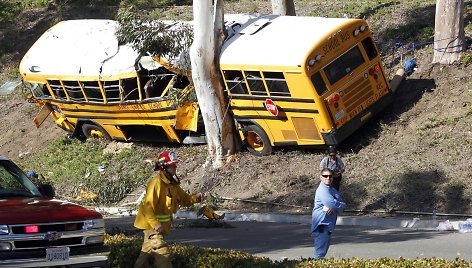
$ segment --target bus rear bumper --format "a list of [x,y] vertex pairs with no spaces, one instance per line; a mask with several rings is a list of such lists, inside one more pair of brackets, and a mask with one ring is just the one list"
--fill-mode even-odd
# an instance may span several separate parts
[[392,92],[390,92],[382,98],[377,102],[369,107],[356,116],[349,122],[338,129],[336,129],[328,133],[322,133],[322,135],[326,145],[337,145],[358,129],[373,117],[393,102],[394,97]]

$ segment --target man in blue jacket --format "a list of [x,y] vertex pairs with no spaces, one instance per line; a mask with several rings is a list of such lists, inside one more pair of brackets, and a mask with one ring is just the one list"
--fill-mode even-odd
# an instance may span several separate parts
[[325,257],[327,253],[330,244],[331,234],[335,228],[337,218],[337,214],[341,212],[346,206],[338,192],[338,191],[331,186],[333,179],[333,173],[330,169],[324,168],[320,174],[320,179],[321,181],[316,191],[314,201],[314,207],[312,213],[312,224],[311,231],[314,238],[314,245],[315,251],[314,258],[316,259]]

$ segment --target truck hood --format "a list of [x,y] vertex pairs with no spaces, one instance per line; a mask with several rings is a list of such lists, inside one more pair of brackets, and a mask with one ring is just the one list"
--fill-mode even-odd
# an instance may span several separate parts
[[78,221],[91,219],[102,218],[101,214],[95,211],[87,209],[78,205],[69,202],[43,197],[39,197],[27,198],[20,197],[16,198],[0,198],[0,224],[25,224],[51,222]]

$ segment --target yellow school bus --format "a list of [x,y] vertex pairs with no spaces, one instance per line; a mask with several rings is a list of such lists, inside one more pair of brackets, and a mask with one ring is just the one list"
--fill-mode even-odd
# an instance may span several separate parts
[[230,108],[239,127],[240,134],[251,152],[258,155],[270,154],[273,146],[300,146],[335,145],[341,142],[382,109],[391,103],[393,95],[378,51],[367,23],[360,19],[349,19],[268,15],[266,16],[247,16],[243,19],[239,17],[226,17],[229,36],[223,46],[220,59],[220,66],[230,100]]
[[204,128],[198,125],[198,103],[188,102],[178,106],[176,99],[169,97],[181,92],[188,93],[190,82],[186,76],[176,74],[153,60],[150,56],[141,55],[127,44],[119,44],[115,34],[119,22],[108,20],[72,20],[61,22],[51,28],[38,39],[25,55],[20,64],[19,70],[26,85],[32,92],[30,99],[42,107],[34,120],[38,128],[49,115],[62,128],[76,136],[92,137],[93,136],[124,141],[170,142],[204,142]]

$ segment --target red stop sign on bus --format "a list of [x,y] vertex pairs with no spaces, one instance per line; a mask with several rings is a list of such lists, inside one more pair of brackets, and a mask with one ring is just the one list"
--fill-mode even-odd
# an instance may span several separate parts
[[270,99],[266,99],[264,103],[265,106],[268,111],[275,116],[279,115],[278,114],[278,109],[276,104]]

